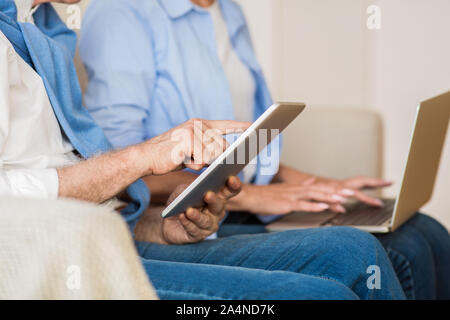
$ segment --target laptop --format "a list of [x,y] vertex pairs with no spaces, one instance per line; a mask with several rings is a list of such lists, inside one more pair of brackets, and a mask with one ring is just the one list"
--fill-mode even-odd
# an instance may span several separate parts
[[294,212],[268,225],[267,229],[271,231],[278,231],[328,226],[350,226],[373,233],[386,233],[394,231],[410,218],[431,199],[439,166],[440,161],[450,119],[450,91],[423,102],[418,107],[416,118],[408,155],[398,196],[394,199],[383,199],[384,207],[380,208],[371,207],[360,202],[352,202],[346,205],[347,213],[336,213],[329,211],[320,213],[300,212]]

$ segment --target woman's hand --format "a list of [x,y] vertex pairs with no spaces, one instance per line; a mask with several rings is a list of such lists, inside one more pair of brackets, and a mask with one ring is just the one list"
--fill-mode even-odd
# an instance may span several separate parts
[[161,135],[147,141],[143,143],[139,146],[143,154],[143,165],[147,166],[147,175],[162,175],[184,167],[195,170],[199,170],[213,161],[228,147],[228,143],[222,136],[226,134],[237,133],[241,133],[247,129],[250,123],[233,121],[220,121],[192,119],[179,126],[172,129]]
[[[220,221],[225,217],[225,207],[228,200],[238,194],[241,188],[241,183],[238,177],[230,177],[225,187],[218,193],[209,192],[205,195],[204,200],[206,204],[203,208],[197,209],[190,208],[185,213],[164,219],[159,216],[164,208],[149,209],[144,216],[139,222],[136,228],[136,240],[165,244],[184,244],[195,243],[203,240],[218,230]],[[169,202],[175,199],[187,186],[180,186],[170,197]]]
[[272,215],[284,215],[296,211],[321,212],[329,209],[336,212],[346,212],[342,205],[350,195],[351,191],[345,189],[327,186],[319,186],[313,185],[312,180],[303,184],[276,183],[267,185],[244,185],[241,193],[235,198],[230,201],[227,210],[244,210],[255,214]]
[[338,180],[318,178],[313,178],[313,185],[319,186],[323,186],[333,188],[350,190],[348,192],[349,196],[347,197],[353,198],[374,207],[382,207],[383,203],[381,200],[367,195],[361,190],[368,189],[376,189],[386,187],[392,185],[392,182],[381,179],[364,177],[349,178],[351,179]]
[[383,202],[381,200],[368,196],[362,191],[366,189],[376,189],[391,186],[393,182],[382,179],[365,177],[363,176],[341,180],[318,177],[302,173],[292,168],[282,165],[284,166],[280,166],[280,170],[277,176],[277,181],[303,185],[307,184],[322,188],[327,188],[331,190],[340,190],[338,192],[348,198],[353,198],[372,206],[378,207],[383,206]]
[[334,182],[348,188],[360,190],[365,189],[375,189],[387,187],[392,185],[392,181],[388,181],[383,179],[366,177],[364,176],[360,176],[342,180],[335,180]]

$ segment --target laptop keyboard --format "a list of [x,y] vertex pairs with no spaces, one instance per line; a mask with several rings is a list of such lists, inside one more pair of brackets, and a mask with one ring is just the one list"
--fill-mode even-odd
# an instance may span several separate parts
[[392,215],[395,203],[395,200],[391,199],[386,199],[388,200],[383,200],[385,206],[381,208],[375,208],[368,205],[360,202],[354,203],[346,207],[347,213],[339,214],[329,221],[328,221],[327,225],[338,225],[363,226],[382,225],[392,217]]

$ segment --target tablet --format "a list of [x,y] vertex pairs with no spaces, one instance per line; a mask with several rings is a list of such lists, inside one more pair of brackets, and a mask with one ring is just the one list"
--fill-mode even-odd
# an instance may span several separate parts
[[217,192],[224,187],[229,177],[237,175],[241,171],[275,138],[304,110],[305,106],[303,103],[280,102],[273,105],[260,117],[235,141],[194,180],[174,201],[169,204],[161,214],[164,219],[184,212],[189,208],[202,207],[204,203],[203,199],[205,194],[209,191]]

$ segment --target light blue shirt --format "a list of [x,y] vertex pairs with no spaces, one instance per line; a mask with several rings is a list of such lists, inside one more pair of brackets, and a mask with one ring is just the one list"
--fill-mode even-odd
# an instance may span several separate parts
[[[227,79],[218,56],[213,22],[208,11],[192,4],[190,0],[93,0],[84,17],[80,41],[80,53],[88,74],[89,84],[84,98],[87,107],[115,147],[122,147],[139,143],[162,133],[192,118],[231,120],[235,117]],[[255,56],[245,18],[239,6],[231,0],[219,0],[220,5],[233,47],[242,62],[250,69],[256,84],[254,103],[254,116],[255,120],[273,103],[260,66]],[[259,156],[257,173],[253,181],[257,184],[268,184],[279,168],[279,140]]]

